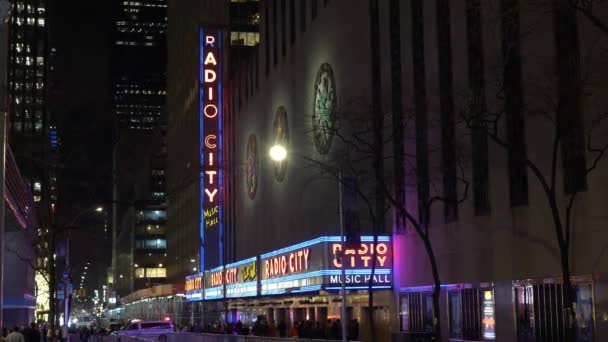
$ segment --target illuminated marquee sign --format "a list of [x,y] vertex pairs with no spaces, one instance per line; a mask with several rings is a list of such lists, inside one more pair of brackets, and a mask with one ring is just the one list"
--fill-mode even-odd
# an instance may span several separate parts
[[224,268],[225,267],[221,266],[216,268],[209,271],[205,271],[204,280],[204,299],[218,299],[224,297]]
[[[350,248],[345,250],[343,260],[337,257],[342,251],[341,237],[335,236],[323,237],[308,241],[273,252],[260,255],[262,277],[261,282],[261,295],[315,291],[322,289],[334,290],[341,285],[341,268],[345,265],[345,281],[347,289],[362,289],[368,285],[371,279],[373,288],[380,289],[390,288],[392,284],[392,248],[389,236],[379,236],[375,244],[372,236],[362,236],[360,245],[355,249]],[[375,269],[372,277],[372,265]]]
[[310,249],[306,248],[282,255],[269,258],[264,261],[265,273],[268,278],[273,278],[286,275],[304,272],[309,269],[309,263]]
[[186,278],[185,293],[187,301],[203,300],[203,277],[204,277],[203,273],[199,273]]
[[227,298],[236,298],[241,297],[256,296],[258,292],[257,262],[255,257],[231,264],[225,266],[225,274],[224,278]]
[[201,273],[188,277],[186,283],[187,300],[208,300],[226,298],[237,298],[261,295],[273,295],[289,293],[299,293],[323,290],[339,290],[341,285],[342,267],[344,267],[346,289],[352,290],[367,289],[371,280],[373,289],[388,289],[392,287],[392,244],[389,236],[378,236],[376,242],[372,236],[361,236],[359,245],[355,248],[347,248],[344,252],[344,258],[339,258],[342,252],[341,236],[328,236],[310,240],[255,257],[212,269],[204,273],[203,290],[204,295],[200,295]]
[[223,148],[222,133],[222,122],[223,118],[222,107],[222,31],[217,29],[200,28],[200,91],[199,95],[200,103],[199,113],[200,127],[200,199],[201,203],[200,232],[201,244],[207,247],[207,251],[201,246],[201,269],[208,269],[222,264],[222,246],[221,242],[222,230],[223,193],[222,182],[222,152]]

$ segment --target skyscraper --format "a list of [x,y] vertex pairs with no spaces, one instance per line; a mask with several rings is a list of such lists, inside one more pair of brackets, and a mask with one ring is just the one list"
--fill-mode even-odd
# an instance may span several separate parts
[[114,13],[114,32],[112,54],[112,75],[113,109],[119,129],[138,130],[152,130],[162,118],[165,106],[166,84],[166,65],[166,0],[152,0],[124,1],[120,0],[115,2]]
[[43,135],[46,115],[46,59],[47,51],[46,0],[21,0],[13,2],[13,9],[10,21],[11,28],[9,40],[10,46],[8,67],[9,71],[10,121],[10,130],[13,137],[38,136]]

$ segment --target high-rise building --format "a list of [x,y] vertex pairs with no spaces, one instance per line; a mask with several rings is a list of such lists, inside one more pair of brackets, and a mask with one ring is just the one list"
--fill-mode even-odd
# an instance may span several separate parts
[[46,114],[46,89],[47,27],[47,0],[20,0],[12,2],[13,10],[10,22],[11,27],[10,31],[9,87],[11,113],[10,114],[11,134],[18,137],[40,136],[44,134]]
[[113,107],[115,118],[120,129],[137,130],[152,130],[162,121],[165,112],[166,78],[165,72],[166,68],[166,0],[148,0],[128,1],[116,0],[114,8],[114,30],[112,54],[112,85]]

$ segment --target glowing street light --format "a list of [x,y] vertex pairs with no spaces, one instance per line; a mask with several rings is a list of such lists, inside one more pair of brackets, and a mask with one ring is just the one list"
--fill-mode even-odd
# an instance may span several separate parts
[[94,210],[97,212],[103,212],[104,208],[103,210],[103,207],[98,207]]
[[269,151],[269,156],[270,154],[271,159],[277,162],[281,162],[287,158],[287,151],[285,147],[281,145],[277,144],[277,145],[272,146]]

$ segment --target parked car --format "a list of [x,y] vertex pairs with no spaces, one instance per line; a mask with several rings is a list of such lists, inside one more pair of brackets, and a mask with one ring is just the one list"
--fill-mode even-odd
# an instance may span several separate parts
[[160,321],[148,321],[132,320],[120,330],[112,332],[112,335],[117,336],[119,342],[121,336],[136,336],[144,338],[150,338],[154,339],[163,334],[170,333],[174,333],[174,327],[170,320]]

